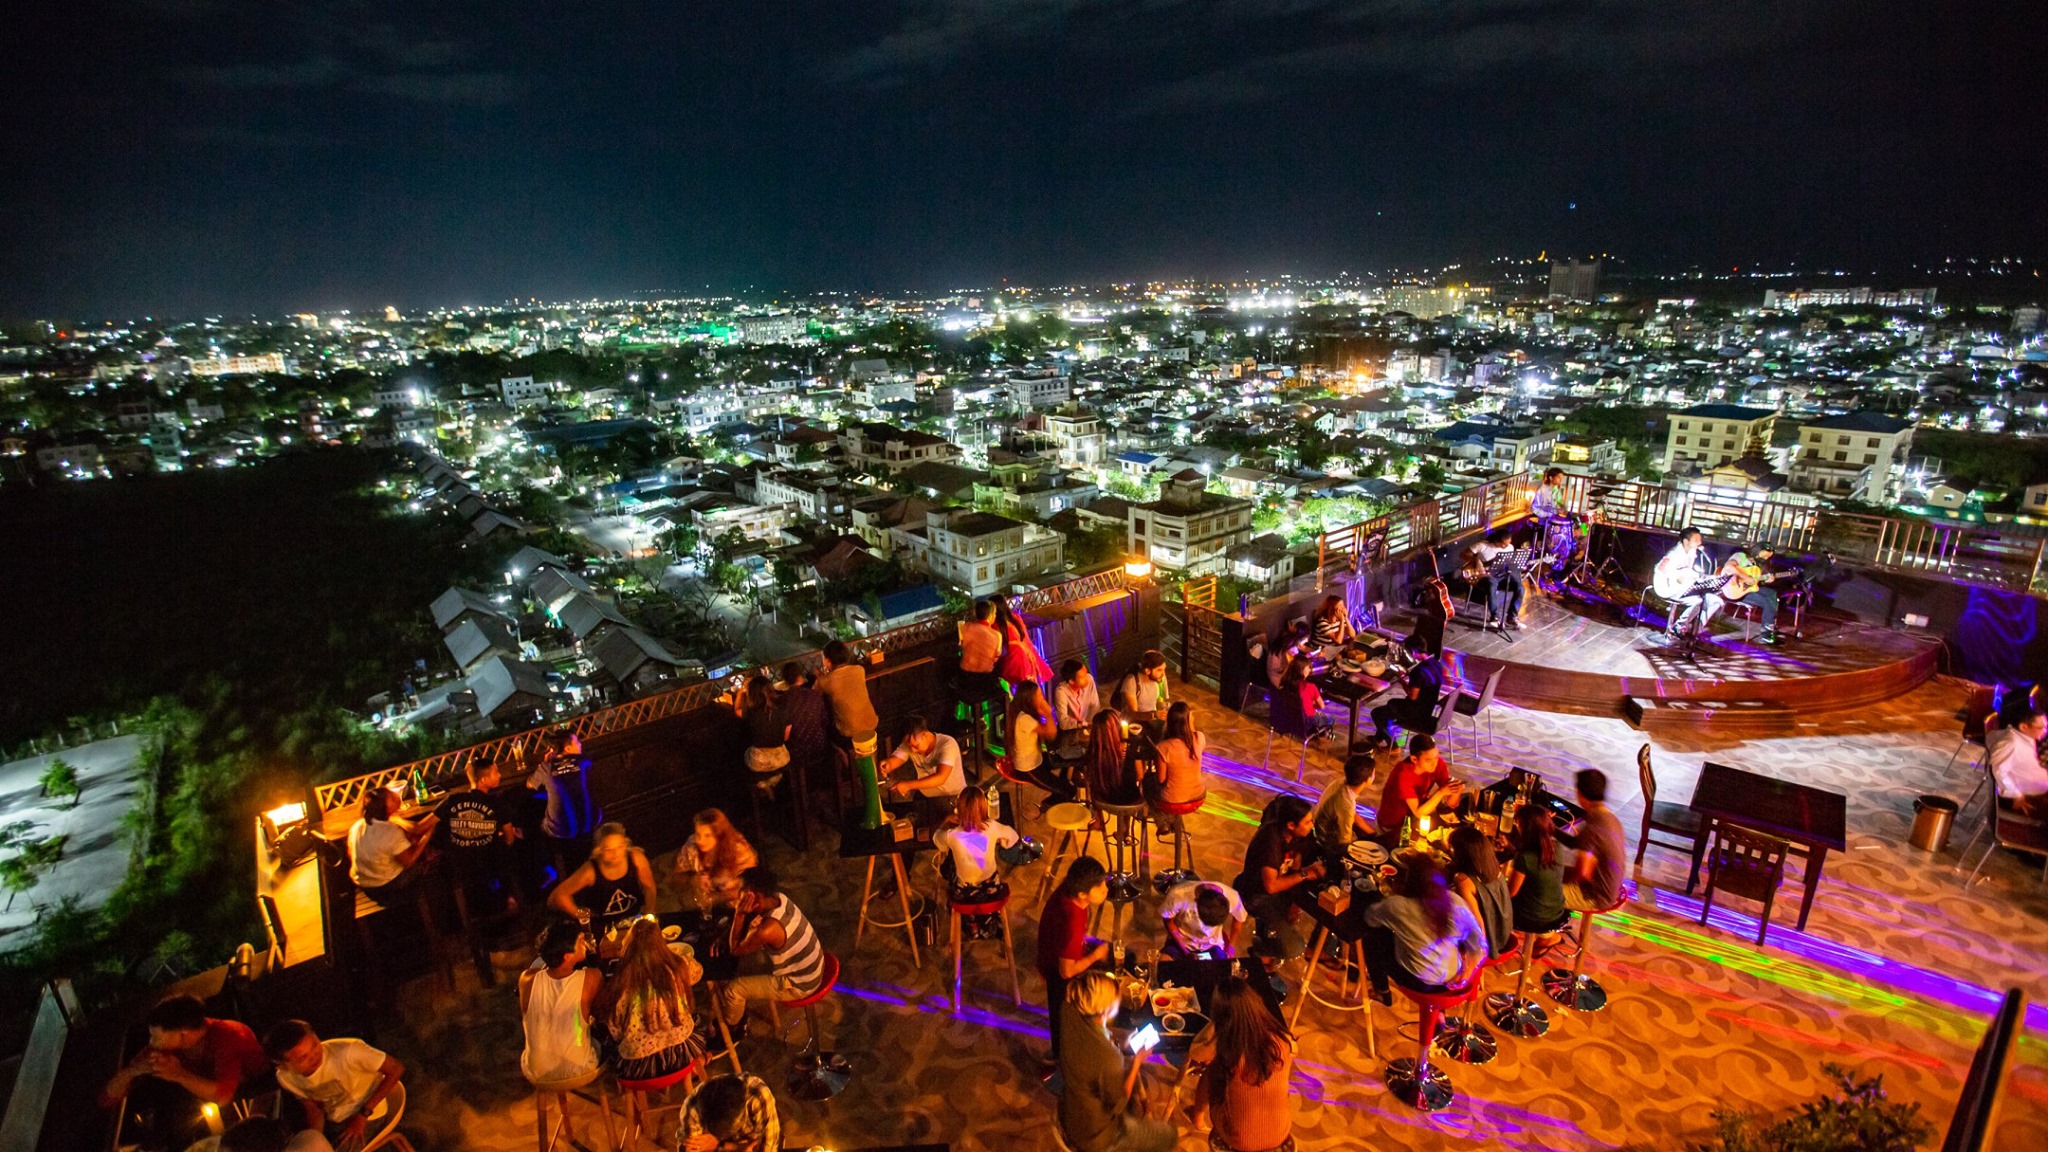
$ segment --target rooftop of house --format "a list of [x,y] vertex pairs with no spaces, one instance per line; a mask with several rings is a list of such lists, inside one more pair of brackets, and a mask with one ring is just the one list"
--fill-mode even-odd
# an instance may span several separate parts
[[1775,409],[1752,407],[1718,402],[1699,404],[1674,412],[1672,416],[1679,416],[1750,422],[1778,415]]
[[1914,421],[1883,413],[1865,410],[1859,410],[1844,414],[1825,417],[1805,422],[1801,428],[1878,434],[1893,434],[1915,427]]

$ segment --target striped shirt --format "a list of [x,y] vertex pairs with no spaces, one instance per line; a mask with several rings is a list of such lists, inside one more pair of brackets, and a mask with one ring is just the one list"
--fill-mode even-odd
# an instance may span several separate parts
[[768,915],[784,929],[785,943],[770,954],[773,975],[789,980],[799,994],[808,994],[819,986],[824,972],[824,952],[809,920],[786,895],[781,895]]

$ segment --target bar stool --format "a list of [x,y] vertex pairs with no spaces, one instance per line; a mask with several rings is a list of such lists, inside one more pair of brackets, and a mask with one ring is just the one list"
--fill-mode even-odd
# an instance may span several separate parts
[[1207,799],[1205,793],[1193,801],[1177,803],[1158,801],[1148,802],[1153,819],[1163,836],[1170,828],[1173,834],[1173,867],[1154,874],[1152,880],[1155,890],[1162,893],[1176,884],[1197,878],[1192,840],[1185,818],[1199,812]]
[[[681,1112],[682,1103],[649,1106],[646,1101],[647,1097],[666,1092],[681,1083],[688,1090],[698,1078],[702,1065],[701,1057],[680,1070],[658,1077],[638,1080],[621,1078],[618,1082],[626,1107],[626,1134],[616,1147],[622,1150],[630,1149],[637,1138],[646,1133],[651,1144],[660,1144],[647,1129],[650,1119],[659,1112],[674,1110]],[[607,1124],[609,1129],[609,1113],[607,1109]]]
[[1007,910],[1010,894],[1006,884],[999,898],[977,903],[954,903],[949,896],[950,930],[953,946],[954,970],[953,993],[953,1011],[956,1016],[960,1013],[962,981],[962,961],[964,946],[963,917],[994,915],[1000,916],[1003,932],[1003,946],[1013,984],[1013,1006],[1021,1006],[1021,990],[1015,961],[1014,950]]
[[[1332,1001],[1314,991],[1314,978],[1323,950],[1332,934],[1330,928],[1320,925],[1305,955],[1305,969],[1288,1026],[1291,1031],[1298,1031],[1299,1018],[1307,1002],[1311,1000],[1337,1011],[1362,1013],[1369,1057],[1377,1059],[1376,1031],[1372,1016],[1373,1002],[1367,991],[1369,981],[1362,938],[1348,940],[1340,939],[1346,970],[1340,978],[1339,999]],[[1357,1003],[1346,1002],[1344,998],[1352,994],[1352,971],[1356,971]]]
[[1055,832],[1053,847],[1046,861],[1046,868],[1035,903],[1041,903],[1056,882],[1061,861],[1088,855],[1096,830],[1094,816],[1087,805],[1075,801],[1054,805],[1046,814],[1048,826]]
[[[1132,804],[1098,804],[1097,809],[1104,817],[1115,817],[1117,822],[1114,834],[1105,832],[1105,848],[1114,858],[1109,877],[1109,903],[1120,905],[1135,902],[1140,894],[1138,875],[1150,871],[1149,837],[1150,813],[1145,803],[1140,801]],[[1132,846],[1136,847],[1137,869],[1132,869]]]
[[1519,946],[1511,946],[1507,951],[1486,960],[1474,975],[1475,994],[1461,1008],[1459,1015],[1446,1018],[1440,1025],[1435,1044],[1436,1050],[1448,1058],[1471,1065],[1482,1065],[1494,1059],[1498,1052],[1498,1039],[1482,1022],[1472,1019],[1471,1003],[1479,1000],[1478,990],[1488,971],[1501,966],[1518,955]]
[[1543,986],[1547,995],[1561,1007],[1582,1012],[1598,1012],[1606,1007],[1608,997],[1600,983],[1582,974],[1589,947],[1594,916],[1617,912],[1627,903],[1625,895],[1607,907],[1579,913],[1582,922],[1575,938],[1573,967],[1568,971],[1560,967],[1550,969],[1543,978]]
[[1494,1027],[1504,1033],[1526,1039],[1536,1039],[1546,1034],[1551,1025],[1547,1011],[1533,999],[1524,996],[1530,971],[1535,960],[1535,937],[1560,929],[1569,923],[1569,915],[1553,928],[1537,932],[1516,932],[1516,948],[1506,955],[1523,957],[1513,992],[1491,994],[1484,999],[1485,1014]]
[[[606,1148],[615,1150],[620,1148],[610,1103],[610,1094],[604,1083],[605,1068],[600,1065],[586,1074],[568,1079],[545,1081],[528,1080],[535,1090],[536,1121],[539,1152],[553,1152],[558,1140],[566,1135],[571,1145],[577,1144],[569,1122],[569,1101],[584,1089],[596,1086],[598,1098],[582,1097],[597,1107],[605,1126]],[[553,1101],[560,1122],[551,1129],[548,1122],[548,1105]]]
[[1010,805],[1010,824],[1019,834],[1019,850],[1030,854],[1033,859],[1043,855],[1045,849],[1039,842],[1024,832],[1024,810],[1022,806],[1022,790],[1027,785],[1045,791],[1037,782],[1015,773],[1011,760],[1007,755],[993,756],[991,761],[999,778],[1008,786]]
[[1424,1112],[1436,1112],[1448,1107],[1454,1097],[1454,1090],[1447,1073],[1431,1063],[1429,1057],[1439,1022],[1445,1012],[1477,997],[1481,983],[1476,974],[1466,987],[1438,993],[1418,992],[1395,982],[1393,988],[1419,1006],[1419,1042],[1417,1058],[1399,1057],[1388,1064],[1383,1078],[1389,1089],[1404,1102]]
[[812,1101],[829,1099],[844,1089],[852,1074],[852,1067],[840,1054],[819,1050],[820,1034],[817,1017],[817,1005],[834,991],[840,972],[840,961],[832,954],[826,951],[823,955],[824,971],[819,987],[811,993],[796,999],[777,1002],[778,1006],[803,1009],[809,1038],[793,1062],[785,1082],[786,1091],[797,1098]]

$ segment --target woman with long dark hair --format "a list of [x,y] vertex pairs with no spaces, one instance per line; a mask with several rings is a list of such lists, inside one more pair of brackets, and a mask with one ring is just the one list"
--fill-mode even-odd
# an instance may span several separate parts
[[687,1067],[701,1055],[692,1009],[692,990],[702,976],[701,965],[670,950],[653,915],[636,917],[628,931],[617,974],[601,988],[599,1019],[604,1020],[618,1050],[614,1068],[621,1080],[657,1079]]
[[1056,798],[1064,800],[1072,799],[1074,791],[1070,783],[1046,761],[1045,746],[1049,736],[1056,733],[1054,715],[1038,682],[1028,680],[1017,684],[1007,707],[1005,729],[1005,749],[1014,775],[1031,780]]
[[1462,824],[1453,831],[1449,839],[1450,859],[1447,871],[1452,891],[1472,912],[1486,932],[1490,956],[1498,956],[1512,949],[1513,935],[1512,897],[1507,876],[1494,850],[1491,838],[1471,824]]
[[755,672],[747,681],[743,691],[735,700],[735,711],[746,725],[749,733],[749,745],[745,752],[745,763],[752,773],[755,786],[770,793],[779,783],[791,760],[788,743],[793,725],[781,714],[779,698],[766,676]]
[[1155,803],[1186,804],[1202,799],[1207,793],[1202,770],[1202,758],[1206,749],[1206,737],[1195,728],[1191,707],[1186,701],[1170,704],[1163,736],[1154,744],[1157,755],[1157,772],[1147,788],[1148,799]]
[[1097,713],[1091,725],[1089,746],[1082,763],[1084,780],[1089,790],[1091,803],[1098,805],[1126,806],[1141,803],[1142,796],[1135,769],[1128,755],[1124,725],[1121,713],[1111,707]]
[[1488,953],[1485,932],[1470,909],[1451,892],[1441,868],[1426,854],[1403,855],[1396,892],[1364,912],[1369,930],[1364,938],[1369,976],[1375,998],[1390,1003],[1389,979],[1417,992],[1438,993],[1466,985]]
[[1245,978],[1231,975],[1218,986],[1210,1001],[1212,1023],[1190,1051],[1189,1061],[1207,1063],[1191,1114],[1198,1120],[1205,1111],[1210,1119],[1210,1148],[1216,1152],[1286,1152],[1294,1147],[1288,1085],[1297,1043],[1272,1009]]
[[1558,931],[1568,918],[1563,889],[1563,864],[1559,856],[1551,812],[1537,805],[1525,804],[1516,811],[1516,850],[1508,880],[1511,899],[1513,929],[1519,933],[1547,935]]

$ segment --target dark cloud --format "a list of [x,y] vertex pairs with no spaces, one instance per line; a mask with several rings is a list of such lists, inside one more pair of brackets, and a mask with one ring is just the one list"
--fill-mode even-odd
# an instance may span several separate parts
[[317,57],[301,61],[278,63],[248,63],[191,69],[187,74],[188,78],[197,83],[232,89],[287,89],[327,87],[338,83],[351,75],[351,69],[338,60],[328,57]]
[[1792,260],[1864,268],[1947,254],[2036,254],[2048,228],[2048,156],[2024,143],[2048,115],[2035,46],[2048,39],[2048,5],[1985,0],[1220,0],[756,0],[746,5],[562,4],[557,0],[307,0],[278,4],[170,0],[20,0],[0,41],[0,133],[11,173],[0,185],[0,314],[405,305],[700,286],[897,287],[1361,269],[1551,251],[1617,251],[1642,264]]
[[492,106],[510,103],[521,94],[523,86],[518,78],[503,72],[438,73],[409,72],[359,78],[353,86],[358,91],[399,97],[424,103],[457,106]]

